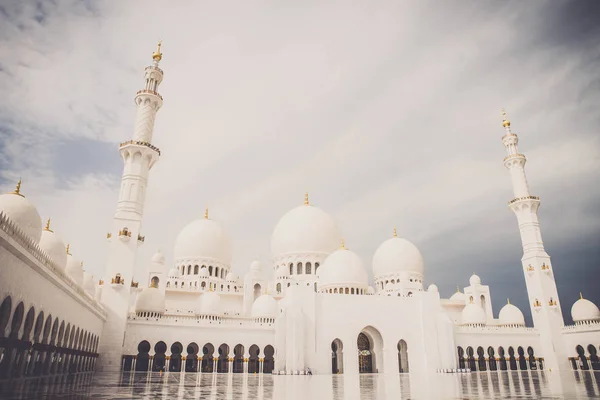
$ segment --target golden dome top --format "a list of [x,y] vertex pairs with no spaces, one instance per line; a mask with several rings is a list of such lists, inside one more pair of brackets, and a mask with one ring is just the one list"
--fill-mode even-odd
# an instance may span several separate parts
[[346,249],[345,244],[345,242],[343,238],[341,240],[340,249]]
[[393,237],[397,237],[397,232],[396,227],[394,227],[393,232]]
[[309,205],[309,196],[308,192],[305,192],[304,203],[304,205]]
[[24,197],[24,195],[20,193],[21,183],[22,185],[22,181],[20,178],[19,180],[14,191],[9,193],[11,194],[20,195],[18,196]]
[[507,118],[506,116],[506,112],[504,108],[502,109],[503,123],[503,127],[505,128],[510,127],[511,123],[510,122]]
[[152,56],[153,60],[158,61],[159,61],[162,59],[161,46],[162,42],[160,40],[157,45],[157,49],[153,54]]
[[46,225],[44,229],[46,231],[53,232],[50,228],[50,224],[51,220],[52,219],[48,218]]
[[208,207],[206,207],[204,217],[205,219],[209,219],[209,214]]

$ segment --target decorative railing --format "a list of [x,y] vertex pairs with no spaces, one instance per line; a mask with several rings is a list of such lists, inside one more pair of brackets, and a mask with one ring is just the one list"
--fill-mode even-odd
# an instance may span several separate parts
[[525,158],[525,155],[521,154],[522,153],[518,153],[516,154],[512,154],[505,157],[503,161],[507,161],[507,160],[515,158]]
[[103,316],[107,316],[105,310],[96,302],[94,298],[68,276],[39,246],[2,212],[0,212],[0,230],[4,231],[8,236],[22,247],[46,269],[56,276],[64,285],[69,287],[75,292],[86,302],[100,312]]
[[538,332],[536,328],[530,327],[512,325],[508,326],[493,326],[489,325],[481,326],[463,326],[457,325],[455,328],[456,333],[536,333]]
[[150,94],[156,95],[158,97],[162,100],[163,100],[162,96],[157,92],[152,90],[142,89],[144,90],[139,90],[136,94],[136,95],[145,93]]
[[524,196],[522,197],[518,197],[513,199],[508,202],[509,205],[514,203],[518,201],[527,200],[538,200],[540,199],[539,196]]
[[506,134],[500,139],[503,140],[506,138],[511,137],[517,137],[517,135],[512,133],[507,133],[509,134]]
[[581,332],[596,331],[600,331],[600,321],[585,321],[581,322],[577,322],[573,325],[567,325],[563,327],[563,332]]
[[213,325],[219,325],[231,327],[250,327],[266,329],[273,329],[275,318],[262,318],[258,319],[254,318],[206,315],[162,314],[150,313],[151,316],[140,316],[148,313],[131,313],[127,319],[131,321],[145,322],[147,321],[153,324],[159,324],[172,325],[174,324],[190,326]]
[[120,148],[130,144],[133,144],[145,146],[155,151],[160,155],[161,153],[159,148],[155,146],[150,143],[144,141],[129,140],[129,141],[122,142],[119,146]]
[[148,66],[144,69],[146,70],[151,69],[151,70],[155,70],[163,74],[164,74],[162,70],[159,68],[155,66]]

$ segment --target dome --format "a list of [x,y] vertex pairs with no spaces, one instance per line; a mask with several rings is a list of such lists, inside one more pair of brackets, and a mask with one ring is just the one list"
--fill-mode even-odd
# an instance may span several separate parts
[[165,311],[165,297],[163,293],[157,288],[152,287],[148,287],[143,289],[137,296],[135,308],[136,312],[151,312],[163,314]]
[[474,303],[469,303],[463,310],[461,314],[461,320],[463,325],[484,325],[486,322],[486,316],[485,312],[482,307]]
[[201,298],[201,301],[199,314],[208,315],[217,315],[221,314],[221,310],[220,297],[216,292],[212,291],[208,291],[203,294]]
[[200,267],[199,276],[202,277],[209,277],[209,275],[207,267],[202,267],[201,269]]
[[169,278],[177,278],[179,275],[179,270],[176,268],[174,267],[169,270],[168,275]]
[[86,271],[84,271],[83,276],[83,287],[86,292],[92,296],[94,296],[95,292],[95,283],[93,274],[91,274]]
[[429,292],[439,292],[437,285],[433,284],[430,284],[427,290]]
[[161,264],[165,264],[165,258],[163,254],[159,249],[152,257],[151,262],[154,263]]
[[42,220],[34,205],[21,194],[20,193],[20,188],[21,182],[20,180],[15,191],[11,193],[0,195],[0,212],[4,214],[11,221],[36,243],[39,243],[42,233]]
[[367,289],[367,294],[372,295],[376,292],[375,291],[373,287],[371,286],[370,285]]
[[218,261],[228,265],[231,263],[232,253],[230,238],[223,228],[216,222],[207,218],[196,220],[190,223],[182,229],[177,238],[174,250],[174,257],[176,262],[182,259],[210,259]]
[[362,260],[353,252],[345,248],[341,248],[328,256],[319,270],[321,271],[319,282],[321,287],[332,286],[360,286],[366,289],[368,285],[368,277],[363,265]]
[[256,260],[252,262],[250,266],[250,271],[254,271],[257,272],[262,271],[262,265],[260,261]]
[[571,309],[571,315],[574,322],[592,321],[596,321],[600,320],[600,311],[598,307],[592,302],[580,296],[580,299],[576,301],[573,305]]
[[267,294],[263,294],[255,300],[252,306],[251,312],[252,318],[275,318],[277,315],[278,309],[276,300],[271,296]]
[[67,260],[66,267],[65,271],[69,277],[74,280],[80,287],[83,283],[83,262],[82,262],[74,257],[69,253],[67,253]]
[[332,217],[317,207],[307,204],[308,200],[306,198],[306,204],[295,208],[286,213],[278,222],[273,232],[271,240],[271,253],[274,258],[289,254],[300,253],[317,253],[327,255],[334,251],[338,246],[340,235]]
[[229,282],[237,282],[238,278],[234,273],[230,272],[226,275],[226,281]]
[[276,278],[280,279],[284,279],[289,277],[289,270],[287,266],[286,265],[282,265],[277,269],[276,274]]
[[39,242],[40,247],[57,265],[60,269],[64,271],[66,267],[67,262],[67,258],[66,247],[64,243],[58,235],[49,229],[49,220],[48,223],[47,228],[42,231],[41,238]]
[[458,287],[457,286],[457,290],[450,298],[450,300],[457,301],[465,302],[466,297],[465,294],[460,291]]
[[424,270],[423,261],[421,254],[415,245],[409,241],[398,237],[392,237],[381,244],[376,251],[373,258],[373,271],[375,277],[397,274],[403,272],[411,272],[423,274]]
[[481,280],[479,276],[475,274],[474,274],[470,277],[469,282],[471,286],[481,285]]
[[525,324],[524,316],[520,309],[512,304],[508,303],[500,310],[499,316],[499,320],[502,325],[515,325],[524,326]]

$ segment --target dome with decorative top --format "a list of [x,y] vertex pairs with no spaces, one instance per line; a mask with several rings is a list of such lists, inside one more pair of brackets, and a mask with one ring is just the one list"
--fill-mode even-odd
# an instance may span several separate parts
[[275,274],[277,279],[285,279],[289,277],[289,269],[286,265],[282,265],[278,267]]
[[238,277],[234,273],[230,272],[226,275],[226,281],[229,282],[236,282],[238,281]]
[[66,267],[65,271],[69,277],[79,285],[83,285],[83,262],[79,260],[72,256],[69,252],[69,246],[67,246],[67,260]]
[[46,224],[46,228],[42,231],[41,238],[39,244],[40,248],[53,260],[60,269],[64,271],[66,267],[67,261],[67,256],[66,247],[64,243],[59,236],[54,231],[50,229],[50,218]]
[[304,205],[295,208],[283,215],[277,224],[272,235],[271,242],[271,252],[274,259],[288,255],[301,253],[306,254],[317,254],[325,256],[333,252],[337,248],[340,235],[336,225],[332,217],[319,208],[309,204],[307,196]]
[[450,300],[457,301],[465,302],[466,297],[464,293],[460,291],[460,290],[457,286],[457,290],[450,298]]
[[158,251],[152,256],[151,262],[154,263],[161,264],[165,264],[165,257],[163,254],[160,250],[156,250]]
[[263,294],[255,300],[252,306],[251,314],[253,318],[275,318],[278,313],[277,301],[273,297],[268,294]]
[[499,322],[503,325],[514,326],[512,325],[519,326],[525,326],[525,321],[524,316],[520,309],[509,302],[500,310],[499,317]]
[[0,212],[16,225],[27,236],[32,239],[35,243],[39,243],[42,235],[42,220],[35,206],[20,193],[21,182],[19,179],[16,189],[10,193],[0,195]]
[[372,295],[375,293],[375,289],[371,286],[370,285],[367,289],[367,294]]
[[137,296],[136,302],[135,309],[137,313],[142,312],[148,312],[162,314],[165,312],[165,297],[161,290],[157,288],[151,287],[147,287],[142,290]]
[[417,247],[409,241],[395,236],[380,244],[373,257],[373,270],[375,278],[389,276],[407,272],[417,273],[422,275],[424,271],[423,259]]
[[250,270],[256,272],[262,271],[262,264],[260,261],[256,260],[252,262],[250,266]]
[[430,292],[439,292],[437,285],[433,284],[430,284],[428,287],[427,291]]
[[178,278],[180,274],[179,270],[175,267],[174,267],[169,270],[168,275],[169,278]]
[[463,325],[485,325],[486,321],[486,316],[485,312],[481,306],[474,303],[469,303],[463,310],[461,314],[461,321]]
[[586,299],[580,294],[580,298],[574,303],[571,309],[571,314],[572,318],[575,323],[587,322],[596,321],[600,321],[600,311],[598,307],[592,302]]
[[474,274],[470,277],[469,282],[471,286],[474,286],[481,285],[481,279],[478,275]]
[[342,248],[334,252],[327,257],[320,269],[319,286],[322,290],[331,287],[335,287],[364,289],[368,289],[368,277],[362,261],[358,255],[347,249],[342,244]]
[[220,296],[215,292],[211,290],[202,294],[200,302],[200,306],[197,314],[206,315],[221,315],[222,313],[221,307]]
[[225,230],[216,222],[209,218],[207,213],[204,218],[196,220],[186,225],[177,237],[174,252],[175,263],[188,260],[213,260],[230,266],[232,257],[232,251],[230,239]]

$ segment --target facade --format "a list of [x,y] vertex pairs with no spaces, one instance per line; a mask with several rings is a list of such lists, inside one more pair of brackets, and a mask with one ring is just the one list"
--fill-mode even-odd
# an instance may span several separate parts
[[447,299],[441,298],[436,286],[423,287],[425,265],[419,249],[408,240],[397,237],[396,231],[375,250],[371,264],[375,281],[370,284],[364,261],[346,246],[331,215],[311,204],[307,193],[303,203],[284,215],[274,229],[271,241],[272,265],[266,266],[255,260],[242,278],[232,273],[232,243],[225,229],[206,212],[204,218],[189,223],[177,236],[172,263],[158,251],[141,271],[135,271],[137,248],[143,244],[142,221],[150,169],[159,159],[161,151],[152,144],[154,120],[163,100],[158,91],[162,79],[160,43],[151,66],[145,68],[145,87],[134,96],[137,110],[134,138],[120,144],[119,151],[125,165],[112,230],[107,235],[108,246],[106,270],[98,285],[47,222],[45,229],[35,208],[21,193],[20,182],[14,192],[0,196],[0,379],[22,376],[58,374],[89,370],[160,371],[210,373],[273,373],[282,374],[395,373],[466,369],[474,370],[549,369],[600,369],[597,353],[600,336],[600,309],[582,296],[570,309],[575,325],[564,326],[551,260],[544,248],[537,213],[541,200],[530,193],[525,173],[525,156],[518,151],[518,139],[504,113],[502,142],[508,154],[503,162],[510,174],[515,197],[508,204],[516,216],[523,245],[522,265],[534,326],[527,328],[522,312],[508,301],[496,318],[491,301],[491,289],[475,274],[466,286]]

